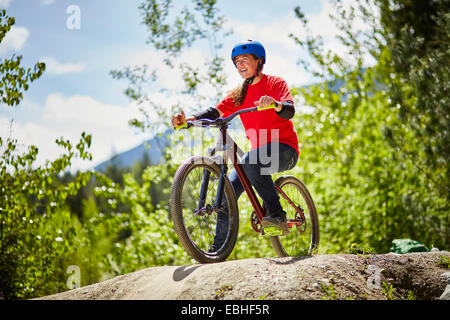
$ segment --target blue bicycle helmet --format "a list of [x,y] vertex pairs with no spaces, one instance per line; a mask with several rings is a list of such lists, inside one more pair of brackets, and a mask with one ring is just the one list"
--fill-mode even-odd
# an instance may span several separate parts
[[234,63],[234,58],[239,55],[244,54],[254,54],[259,58],[263,58],[262,64],[264,64],[266,60],[266,56],[264,47],[263,46],[260,42],[251,40],[247,40],[247,41],[236,44],[232,49],[231,58]]

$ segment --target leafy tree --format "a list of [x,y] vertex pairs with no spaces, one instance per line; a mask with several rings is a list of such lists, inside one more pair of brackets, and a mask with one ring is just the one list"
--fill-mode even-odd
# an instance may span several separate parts
[[[38,150],[37,146],[28,146],[26,150],[18,150],[18,140],[11,138],[0,138],[0,297],[10,299],[25,298],[57,292],[65,288],[66,269],[69,258],[76,248],[75,243],[77,230],[70,212],[66,204],[67,197],[76,194],[82,185],[86,185],[91,175],[90,171],[79,175],[71,183],[62,183],[58,178],[70,165],[73,158],[91,159],[91,155],[87,150],[91,143],[91,136],[83,133],[79,142],[75,145],[62,138],[56,140],[57,144],[67,152],[53,161],[48,161],[42,166],[35,166]],[[4,59],[0,65],[0,92],[2,103],[9,106],[14,106],[22,100],[24,91],[28,89],[29,83],[39,78],[45,70],[45,64],[37,63],[32,70],[21,67],[22,56],[14,56],[10,59]],[[1,42],[14,23],[14,18],[7,16],[5,10],[0,10],[0,40]]]
[[[296,126],[300,128],[302,148],[301,155],[301,165],[295,169],[313,189],[320,217],[322,250],[329,252],[346,250],[353,243],[358,243],[365,247],[375,248],[377,252],[387,251],[393,239],[410,237],[431,245],[444,248],[448,246],[448,195],[445,191],[446,181],[432,181],[439,177],[444,178],[446,169],[437,164],[442,163],[443,149],[434,148],[439,155],[425,154],[423,139],[418,140],[419,132],[426,128],[422,125],[411,131],[414,122],[406,119],[430,119],[427,111],[417,105],[419,99],[434,99],[415,88],[405,77],[412,77],[414,73],[406,76],[393,60],[405,61],[412,57],[408,51],[392,53],[392,44],[407,43],[407,39],[396,36],[383,20],[401,14],[393,9],[402,2],[415,5],[413,1],[390,1],[388,7],[386,2],[360,0],[355,7],[345,7],[343,2],[335,0],[336,12],[333,17],[337,30],[342,30],[339,39],[347,51],[346,55],[324,50],[322,39],[312,36],[308,29],[308,22],[300,8],[295,9],[297,16],[303,23],[307,36],[303,38],[290,35],[298,44],[309,51],[314,65],[305,59],[300,62],[320,80],[318,84],[298,89],[305,104],[313,107],[312,113],[302,115],[302,120],[296,119]],[[445,133],[431,135],[427,138],[429,144],[445,145]],[[367,31],[356,30],[354,20],[361,17],[369,27]],[[441,58],[448,54],[445,45],[435,47],[435,55]],[[420,61],[422,72],[433,67],[434,61]],[[410,11],[403,11],[405,20],[413,24],[414,16]],[[447,76],[444,71],[432,81],[439,82]],[[432,106],[446,101],[442,99],[428,103]],[[444,110],[449,106],[442,104],[438,109]],[[434,16],[444,16],[445,12],[441,11]],[[448,33],[443,27],[438,34]],[[438,86],[430,91],[440,90]]]
[[[108,278],[151,266],[190,263],[194,262],[187,254],[179,243],[172,222],[169,212],[169,203],[170,185],[166,184],[172,178],[177,167],[173,162],[167,161],[163,164],[145,167],[142,175],[137,180],[131,171],[123,176],[123,186],[116,184],[106,176],[100,177],[101,187],[96,188],[96,196],[106,200],[107,207],[101,219],[93,218],[92,223],[105,228],[105,235],[111,237],[112,245],[105,256],[99,257],[104,267],[104,277]],[[149,191],[154,185],[159,186],[159,191],[162,195],[160,202],[155,206]],[[170,160],[170,155],[166,154],[166,160]],[[128,210],[122,211],[125,206]]]
[[414,144],[404,138],[403,132],[394,127],[386,128],[386,133],[392,146],[400,149],[403,154],[414,162],[417,167],[427,178],[440,195],[449,199],[450,189],[450,167],[448,162],[450,158],[450,91],[449,87],[450,79],[450,72],[445,66],[450,62],[450,1],[446,0],[425,1],[411,0],[398,0],[394,1],[378,0],[381,15],[380,22],[384,29],[383,35],[391,57],[391,64],[397,78],[389,83],[389,94],[391,106],[399,109],[399,117],[414,134]]
[[[171,0],[143,0],[139,6],[144,25],[148,28],[149,36],[147,42],[153,48],[164,55],[163,66],[175,69],[181,70],[184,87],[180,92],[169,92],[170,95],[180,95],[192,102],[192,106],[183,105],[181,108],[187,108],[200,109],[224,94],[223,87],[226,83],[222,67],[224,60],[219,54],[223,40],[230,32],[223,29],[226,20],[219,12],[216,0],[191,0],[182,8],[174,7]],[[128,66],[121,70],[114,70],[110,72],[114,79],[127,79],[129,84],[124,93],[129,98],[141,106],[142,118],[129,120],[131,125],[145,131],[149,129],[154,132],[162,131],[170,125],[166,115],[175,113],[180,108],[178,104],[170,106],[160,105],[152,100],[148,94],[149,90],[155,92],[154,87],[148,86],[149,82],[155,84],[158,79],[158,67],[146,65]],[[203,65],[207,68],[202,70],[191,63],[181,62],[179,58],[183,52],[192,47],[195,43],[209,49],[209,56]],[[161,92],[167,93],[169,89],[163,88]],[[204,94],[211,91],[215,94]]]
[[48,161],[44,166],[32,168],[39,150],[34,146],[30,146],[27,151],[20,154],[16,152],[17,140],[11,139],[4,141],[0,137],[0,146],[3,150],[0,159],[0,194],[0,290],[6,298],[26,298],[38,295],[48,294],[65,288],[65,273],[68,261],[66,260],[75,249],[73,245],[77,234],[76,230],[72,223],[72,218],[65,201],[69,195],[74,195],[82,185],[86,184],[90,177],[90,172],[79,175],[76,180],[70,183],[61,185],[56,177],[70,166],[71,161],[75,156],[86,160],[91,155],[84,150],[90,146],[90,136],[83,133],[81,140],[76,146],[76,151],[72,150],[71,142],[59,139],[55,142],[68,152],[52,162]]
[[[22,100],[23,96],[22,92],[28,90],[30,81],[32,82],[39,78],[43,73],[45,69],[45,64],[40,62],[38,63],[32,68],[25,69],[21,65],[22,56],[13,55],[11,58],[0,61],[0,73],[2,77],[0,81],[0,92],[1,102],[7,105],[12,106],[17,105]],[[0,10],[0,42],[2,42],[4,38],[14,24],[16,19],[7,15],[5,10]]]

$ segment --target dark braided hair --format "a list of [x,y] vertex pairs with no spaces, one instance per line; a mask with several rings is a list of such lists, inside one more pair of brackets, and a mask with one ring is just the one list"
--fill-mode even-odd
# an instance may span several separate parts
[[[242,85],[237,87],[233,91],[234,98],[234,102],[235,106],[240,106],[244,101],[247,93],[248,87],[248,86],[252,84],[254,80],[259,74],[260,71],[262,71],[263,65],[262,63],[258,62],[258,66],[256,75],[247,79],[245,79]],[[258,59],[258,57],[255,53],[251,55],[256,59]]]

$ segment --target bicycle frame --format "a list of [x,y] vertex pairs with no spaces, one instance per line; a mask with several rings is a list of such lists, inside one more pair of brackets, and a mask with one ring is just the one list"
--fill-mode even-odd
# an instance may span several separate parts
[[[221,165],[221,170],[219,179],[218,190],[215,202],[213,206],[209,205],[205,206],[206,193],[209,183],[209,172],[204,169],[203,177],[197,209],[195,209],[194,213],[202,216],[205,212],[209,214],[213,211],[221,208],[224,190],[224,177],[228,170],[227,160],[230,160],[233,165],[245,191],[255,211],[256,221],[254,221],[252,212],[252,227],[257,232],[261,232],[261,221],[266,214],[266,210],[259,202],[248,178],[245,173],[242,166],[238,160],[238,155],[242,157],[244,153],[235,142],[227,133],[228,123],[238,115],[248,112],[259,111],[274,108],[274,105],[266,107],[253,107],[240,110],[225,118],[219,118],[215,120],[205,119],[200,119],[193,122],[187,122],[175,128],[177,129],[188,128],[198,123],[202,126],[208,126],[213,125],[220,129],[219,139],[216,146],[208,151],[208,156],[213,157],[216,151],[224,151],[225,156]],[[287,223],[289,227],[296,225],[298,227],[306,222],[302,208],[294,204],[278,185],[274,184],[274,186],[284,199],[286,199],[291,206],[295,208],[299,216],[294,219],[288,219]]]
[[[216,146],[208,150],[208,156],[213,157],[217,151],[224,151],[225,156],[221,165],[221,172],[219,178],[217,193],[213,209],[217,209],[221,207],[224,190],[224,177],[227,173],[228,166],[226,160],[230,160],[233,165],[245,191],[251,203],[257,218],[256,224],[260,224],[261,221],[266,214],[266,209],[260,204],[248,178],[244,171],[242,166],[239,160],[238,155],[242,157],[243,152],[232,138],[227,133],[227,123],[225,123],[220,126],[220,135]],[[296,209],[300,216],[300,219],[288,219],[288,226],[291,227],[295,225],[299,227],[301,225],[305,222],[305,218],[301,208],[297,207],[289,198],[278,185],[274,184],[276,190],[288,201],[290,205]],[[206,193],[209,182],[209,172],[205,169],[202,182],[198,206],[196,212],[201,212],[204,208]],[[253,229],[257,232],[261,232],[261,228],[256,227],[252,222]]]

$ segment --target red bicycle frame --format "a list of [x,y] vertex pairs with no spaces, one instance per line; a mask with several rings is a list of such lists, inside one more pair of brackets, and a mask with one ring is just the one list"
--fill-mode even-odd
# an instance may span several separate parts
[[[226,124],[220,127],[220,138],[215,148],[209,150],[209,155],[213,156],[217,150],[224,151],[225,153],[224,163],[228,159],[233,165],[245,191],[255,211],[256,217],[256,221],[252,221],[252,227],[257,232],[261,232],[260,222],[266,214],[266,209],[260,204],[248,178],[244,171],[242,166],[239,161],[238,154],[242,156],[243,152],[230,136],[227,133],[227,126]],[[294,219],[288,219],[288,226],[291,227],[295,225],[298,227],[304,223],[305,223],[305,218],[301,207],[296,206],[283,191],[279,186],[274,183],[276,190],[280,193],[282,197],[288,201],[291,206],[295,208],[299,215],[299,217]],[[226,170],[221,170],[221,174],[219,180],[219,185],[216,203],[217,208],[221,205],[223,193],[223,177],[226,173]],[[203,181],[202,190],[206,184],[210,181]]]

